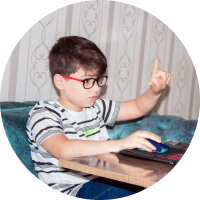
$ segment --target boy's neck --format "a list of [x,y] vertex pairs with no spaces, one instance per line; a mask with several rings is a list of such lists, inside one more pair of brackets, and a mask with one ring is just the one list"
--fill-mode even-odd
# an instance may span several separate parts
[[62,99],[63,98],[59,98],[57,101],[65,108],[69,110],[71,110],[76,112],[80,112],[84,109],[82,108],[72,104],[71,103],[67,101]]

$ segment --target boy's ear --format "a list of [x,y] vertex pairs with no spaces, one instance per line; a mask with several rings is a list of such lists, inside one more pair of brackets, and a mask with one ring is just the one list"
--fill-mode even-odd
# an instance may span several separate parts
[[58,74],[55,74],[54,77],[54,82],[56,87],[60,90],[64,89],[64,78]]

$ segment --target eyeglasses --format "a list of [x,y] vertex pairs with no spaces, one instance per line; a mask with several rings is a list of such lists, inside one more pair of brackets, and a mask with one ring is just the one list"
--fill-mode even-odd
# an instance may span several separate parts
[[89,89],[93,87],[95,83],[96,80],[98,86],[101,87],[102,87],[106,84],[108,76],[103,75],[102,77],[96,79],[92,78],[81,80],[82,79],[78,79],[64,75],[60,75],[63,77],[74,80],[81,82],[83,82],[83,86],[85,89]]

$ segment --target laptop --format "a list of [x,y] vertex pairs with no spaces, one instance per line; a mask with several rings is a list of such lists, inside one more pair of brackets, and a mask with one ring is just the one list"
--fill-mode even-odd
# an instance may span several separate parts
[[170,164],[175,165],[180,161],[186,151],[187,148],[182,149],[181,147],[180,149],[181,144],[183,146],[184,143],[179,143],[179,146],[175,147],[177,146],[170,145],[170,142],[164,143],[169,146],[169,147],[168,151],[164,153],[159,153],[151,152],[141,151],[137,149],[128,149],[120,151],[121,154],[130,156],[143,158],[152,160],[166,163]]

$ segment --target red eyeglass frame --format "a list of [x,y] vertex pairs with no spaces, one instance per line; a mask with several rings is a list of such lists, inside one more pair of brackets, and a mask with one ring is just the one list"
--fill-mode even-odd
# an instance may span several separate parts
[[[81,79],[74,78],[69,76],[63,75],[60,76],[65,77],[69,79],[75,80],[81,82],[83,82],[88,79],[81,80]],[[101,76],[109,78],[107,77],[109,76],[104,75]],[[88,78],[89,79],[91,79],[98,80],[93,78]],[[98,79],[99,79],[99,78],[98,77]]]

